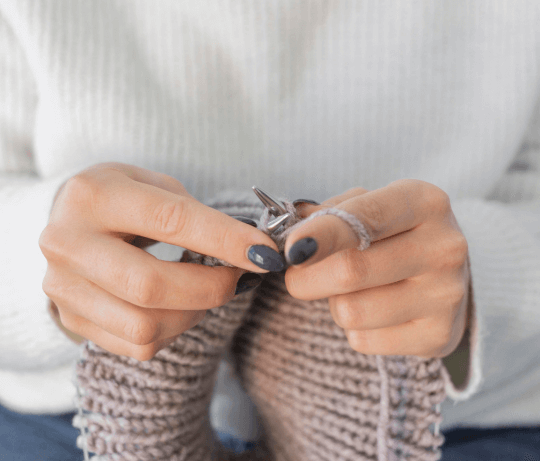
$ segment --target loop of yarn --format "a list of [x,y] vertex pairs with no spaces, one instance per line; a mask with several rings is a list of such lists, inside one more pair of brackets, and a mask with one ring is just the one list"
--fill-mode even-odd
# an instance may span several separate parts
[[[280,199],[290,216],[287,222],[274,232],[268,231],[268,226],[276,217],[271,214],[267,208],[264,208],[258,223],[257,228],[269,235],[275,242],[280,252],[284,251],[285,243],[288,236],[294,231],[308,222],[322,216],[329,215],[335,216],[340,219],[348,225],[356,236],[359,243],[357,249],[361,251],[367,249],[371,243],[371,237],[362,222],[355,216],[343,210],[332,207],[316,211],[306,218],[301,218],[292,202],[286,199]],[[183,254],[182,262],[191,262],[211,266],[217,265],[231,267],[235,267],[226,261],[213,257],[188,251]]]
[[302,224],[309,221],[325,215],[332,215],[339,218],[349,225],[360,243],[357,247],[358,250],[365,250],[371,245],[371,238],[362,222],[355,216],[343,210],[335,208],[328,208],[326,209],[320,210],[312,214],[304,220]]
[[[282,203],[284,204],[287,211],[291,216],[287,223],[275,232],[272,237],[282,252],[285,245],[286,238],[294,231],[308,222],[322,216],[328,215],[332,215],[337,217],[346,223],[354,233],[359,241],[358,250],[365,250],[371,245],[371,238],[362,222],[355,216],[343,210],[334,207],[322,209],[313,213],[305,219],[301,219],[298,214],[296,209],[292,203],[286,200],[282,199]],[[262,214],[258,228],[268,233],[267,227],[269,223],[274,218],[267,209]]]

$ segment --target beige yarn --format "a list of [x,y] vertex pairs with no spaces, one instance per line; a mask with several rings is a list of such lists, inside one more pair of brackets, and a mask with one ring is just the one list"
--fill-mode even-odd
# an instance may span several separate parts
[[[437,407],[445,398],[441,359],[425,360],[410,356],[366,356],[351,349],[342,330],[333,322],[326,299],[310,302],[296,300],[287,293],[282,274],[268,274],[257,291],[241,294],[224,306],[210,310],[200,324],[184,333],[171,345],[146,362],[112,354],[87,341],[76,367],[79,413],[73,424],[82,430],[77,444],[85,450],[86,460],[89,452],[96,453],[92,460],[163,461],[255,460],[296,461],[372,460],[387,461],[410,460],[438,460],[443,440],[437,428],[442,418]],[[223,352],[231,349],[241,382],[258,408],[265,436],[255,452],[236,455],[226,452],[214,437],[210,427],[208,411],[219,362]],[[245,194],[225,194],[209,205],[230,215],[241,215],[260,220],[259,227],[263,229],[269,219],[255,199]],[[281,249],[289,228],[301,222],[295,213],[288,225],[273,236]],[[188,252],[182,260],[208,264],[220,264],[217,260]],[[362,224],[352,222],[362,247],[370,245],[367,233],[362,237]]]
[[267,444],[271,449],[275,460],[325,460],[438,460],[440,455],[437,449],[443,442],[442,436],[432,434],[430,425],[440,423],[441,417],[435,409],[436,405],[444,400],[444,386],[441,376],[441,361],[437,359],[425,360],[410,356],[367,356],[356,352],[350,347],[342,330],[332,320],[326,300],[310,302],[296,300],[287,294],[281,274],[271,274],[259,289],[249,312],[235,337],[233,351],[241,379],[261,415],[268,437]]

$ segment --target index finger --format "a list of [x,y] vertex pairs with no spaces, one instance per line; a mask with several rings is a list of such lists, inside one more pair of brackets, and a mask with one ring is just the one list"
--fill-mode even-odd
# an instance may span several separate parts
[[[427,220],[432,211],[433,196],[439,194],[436,187],[426,182],[412,179],[404,179],[395,181],[384,187],[348,199],[333,207],[356,217],[364,226],[372,241],[382,240],[389,237],[412,229]],[[301,264],[305,261],[310,264],[317,262],[334,253],[351,248],[359,247],[360,242],[356,234],[348,223],[334,215],[322,215],[308,222],[293,231],[288,237],[285,247],[285,253],[292,264]],[[302,247],[310,249],[311,255],[305,257],[306,252],[302,253]],[[441,197],[444,193],[439,189]]]
[[251,246],[258,245],[269,247],[277,252],[277,246],[269,236],[257,229],[203,204],[187,194],[182,195],[130,178],[118,171],[108,171],[109,180],[99,181],[97,186],[93,182],[91,187],[99,187],[99,193],[93,193],[91,207],[102,232],[135,234],[158,241],[174,245],[224,260],[235,266],[254,272],[268,272],[249,260],[247,254]]

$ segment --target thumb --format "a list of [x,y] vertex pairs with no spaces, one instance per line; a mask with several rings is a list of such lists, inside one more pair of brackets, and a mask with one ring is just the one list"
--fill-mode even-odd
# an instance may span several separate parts
[[[288,263],[294,265],[307,264],[313,264],[337,252],[347,248],[358,246],[358,237],[352,228],[342,219],[333,215],[324,215],[307,222],[291,232],[286,241],[284,252]],[[366,188],[356,187],[325,201],[319,206],[309,206],[301,210],[301,217],[308,217],[318,211],[336,206],[352,198],[369,192]]]
[[288,236],[285,246],[285,255],[288,263],[293,265],[308,264],[313,264],[333,254],[345,249],[355,247],[359,244],[357,235],[347,223],[337,216],[328,214],[328,215],[319,216],[296,229]]

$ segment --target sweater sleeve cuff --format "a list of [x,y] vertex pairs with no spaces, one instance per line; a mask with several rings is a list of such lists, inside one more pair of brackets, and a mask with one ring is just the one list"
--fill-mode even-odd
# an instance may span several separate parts
[[79,172],[82,168],[74,168],[56,176],[45,179],[5,175],[0,178],[0,235],[4,241],[0,269],[0,332],[0,369],[16,371],[32,371],[51,369],[73,360],[77,355],[77,346],[64,335],[53,321],[47,309],[48,299],[42,289],[42,283],[47,267],[47,262],[40,250],[38,242],[41,233],[47,224],[53,200],[60,186],[68,179]]
[[537,320],[538,299],[532,295],[538,291],[538,275],[540,271],[540,243],[513,211],[512,205],[478,199],[463,199],[455,202],[452,207],[457,220],[468,242],[471,280],[469,305],[471,309],[469,330],[460,346],[448,359],[445,364],[456,358],[462,372],[466,370],[464,383],[456,383],[456,366],[452,371],[445,367],[444,374],[447,395],[455,401],[466,400],[477,394],[488,395],[492,389],[509,388],[509,396],[512,385],[512,375],[527,373],[537,358],[533,346],[540,334],[540,324]]
[[[460,401],[468,399],[476,392],[479,387],[481,380],[480,353],[478,341],[478,335],[479,331],[477,310],[474,295],[472,274],[469,281],[468,302],[468,325],[464,333],[462,340],[454,352],[443,359],[443,376],[447,396],[455,401]],[[468,256],[467,261],[469,272],[471,275],[470,258]]]

